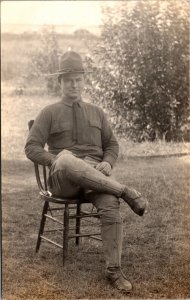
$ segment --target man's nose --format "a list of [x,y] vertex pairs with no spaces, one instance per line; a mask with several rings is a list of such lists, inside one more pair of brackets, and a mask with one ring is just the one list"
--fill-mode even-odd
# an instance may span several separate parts
[[76,87],[77,85],[77,83],[74,79],[72,82],[72,87]]

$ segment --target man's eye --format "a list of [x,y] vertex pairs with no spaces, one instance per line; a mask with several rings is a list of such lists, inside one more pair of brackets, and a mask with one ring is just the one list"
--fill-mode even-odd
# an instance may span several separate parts
[[65,83],[69,83],[71,81],[69,79],[65,79],[64,81]]

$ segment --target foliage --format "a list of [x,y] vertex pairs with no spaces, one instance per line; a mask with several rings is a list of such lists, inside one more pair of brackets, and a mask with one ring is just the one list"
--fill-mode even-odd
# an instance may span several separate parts
[[109,112],[111,120],[117,133],[129,136],[139,141],[146,140],[153,140],[156,138],[162,138],[178,140],[181,135],[181,127],[187,121],[189,102],[189,51],[189,9],[187,1],[142,1],[128,1],[119,2],[119,5],[114,9],[105,8],[105,18],[100,41],[98,45],[92,47],[93,52],[93,56],[85,58],[88,67],[94,70],[91,80],[91,87],[88,91],[96,103],[102,106]]
[[60,57],[62,54],[58,44],[58,37],[54,29],[54,27],[44,27],[41,32],[40,37],[40,44],[37,48],[32,51],[32,54],[30,66],[30,72],[28,72],[29,76],[32,78],[37,78],[41,77],[41,78],[45,79],[48,91],[52,93],[58,94],[60,89],[57,78],[56,76],[48,76],[48,74],[52,74],[56,72],[59,68],[59,63]]

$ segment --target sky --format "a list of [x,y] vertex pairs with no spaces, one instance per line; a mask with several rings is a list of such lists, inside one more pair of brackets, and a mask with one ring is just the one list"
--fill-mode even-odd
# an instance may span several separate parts
[[105,4],[110,5],[114,5],[116,1],[73,1],[64,0],[60,1],[1,1],[1,25],[8,24],[19,24],[42,25],[48,24],[61,25],[73,25],[73,24],[82,26],[85,25],[94,26],[101,25],[102,16],[101,11],[101,6]]

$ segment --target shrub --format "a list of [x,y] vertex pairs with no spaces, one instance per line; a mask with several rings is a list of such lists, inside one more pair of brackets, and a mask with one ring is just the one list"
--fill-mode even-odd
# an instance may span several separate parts
[[88,91],[95,102],[103,107],[109,112],[111,120],[117,133],[121,135],[127,135],[138,141],[147,140],[153,140],[157,138],[165,138],[168,140],[179,140],[181,137],[181,127],[186,121],[188,116],[189,100],[189,4],[185,1],[144,1],[142,0],[133,2],[129,1],[120,2],[116,9],[106,9],[104,23],[99,44],[92,48],[92,57],[87,57],[86,62],[89,68],[94,68],[94,73],[92,74],[91,87]]

